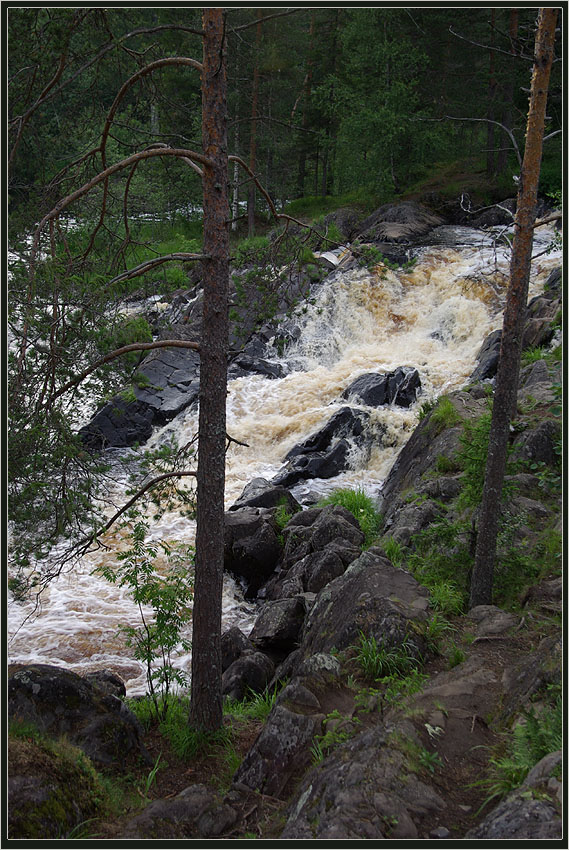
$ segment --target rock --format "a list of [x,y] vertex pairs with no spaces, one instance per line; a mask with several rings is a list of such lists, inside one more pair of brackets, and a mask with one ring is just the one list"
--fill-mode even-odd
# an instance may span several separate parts
[[122,763],[126,754],[133,752],[152,762],[142,743],[141,728],[135,716],[120,699],[113,695],[106,694],[87,680],[70,671],[47,665],[36,664],[18,668],[8,678],[8,709],[11,720],[34,723],[42,732],[54,737],[66,735],[68,739],[82,749],[97,765],[108,765],[117,762]]
[[[435,814],[444,810],[445,804],[442,798],[419,778],[407,764],[405,756],[381,723],[371,728],[355,734],[345,742],[335,747],[322,763],[313,768],[304,776],[287,811],[287,822],[280,838],[290,840],[354,840],[391,838],[396,839],[417,839],[419,835],[416,823],[425,814]],[[414,734],[406,725],[402,725],[400,732]]]
[[551,776],[553,771],[563,762],[563,750],[557,750],[546,755],[530,770],[522,784],[522,787],[534,788],[547,783]]
[[450,832],[447,828],[443,826],[439,826],[430,831],[429,836],[430,838],[441,839],[445,839],[450,836]]
[[400,367],[394,371],[385,373],[366,373],[355,379],[342,394],[342,398],[358,402],[375,407],[390,404],[394,404],[407,408],[416,401],[417,394],[421,387],[421,384],[418,371],[411,367]]
[[382,551],[371,548],[349,566],[345,573],[328,584],[317,596],[316,601],[307,618],[302,635],[301,652],[303,659],[316,653],[329,653],[331,649],[342,650],[357,644],[361,633],[369,638],[374,637],[380,647],[398,647],[406,640],[409,652],[417,658],[425,654],[425,645],[420,629],[427,619],[428,603],[428,593],[409,573],[393,566],[383,555]]
[[497,371],[500,355],[500,351],[502,330],[495,330],[485,338],[479,351],[476,357],[478,365],[470,376],[469,382],[476,382],[486,380],[494,377]]
[[140,813],[127,822],[120,838],[133,839],[199,839],[216,838],[231,829],[237,823],[238,815],[235,809],[223,802],[218,793],[202,784],[189,786],[172,799],[159,799],[151,803]]
[[58,742],[10,736],[7,749],[8,790],[7,823],[9,840],[34,840],[34,845],[47,839],[66,839],[75,828],[103,814],[101,803],[104,793],[90,765],[79,750],[67,742]]
[[437,503],[431,500],[419,503],[407,505],[395,512],[395,518],[393,522],[389,522],[389,536],[404,546],[410,545],[414,536],[436,519],[441,516],[441,508]]
[[269,361],[260,357],[255,357],[243,352],[233,358],[228,368],[228,379],[232,380],[239,377],[253,373],[262,375],[270,379],[275,379],[284,377],[286,373],[283,367],[278,363]]
[[248,651],[253,651],[253,645],[241,630],[236,625],[222,633],[221,639],[222,672],[224,672],[244,653]]
[[559,637],[547,637],[542,640],[537,649],[517,663],[505,669],[502,678],[502,686],[504,693],[502,712],[505,719],[510,718],[524,709],[530,707],[531,697],[542,688],[550,684],[556,684],[560,682],[563,659],[561,641]]
[[281,505],[289,512],[293,514],[301,510],[301,506],[291,493],[284,486],[275,486],[263,478],[255,478],[246,485],[237,501],[228,509],[232,511],[238,510],[244,507],[275,508]]
[[88,424],[79,430],[79,436],[87,448],[97,451],[110,447],[123,447],[146,442],[152,434],[154,419],[154,413],[148,406],[138,401],[128,402],[121,396],[116,396],[98,412]]
[[321,654],[305,660],[297,672],[279,694],[267,721],[234,777],[234,783],[240,783],[250,788],[285,799],[291,788],[309,765],[311,757],[310,746],[314,736],[321,733],[325,710],[331,696],[336,700],[342,693],[339,681],[340,667],[336,659],[328,655]]
[[544,581],[527,589],[521,601],[522,606],[532,605],[545,606],[548,610],[555,609],[561,610],[563,595],[563,578],[560,576],[554,579]]
[[91,449],[100,450],[109,447],[124,447],[147,441],[155,425],[162,425],[174,418],[181,411],[197,401],[199,394],[199,355],[195,350],[176,348],[158,350],[147,357],[137,371],[144,380],[144,385],[134,384],[132,390],[136,400],[127,402],[123,396],[117,395],[96,414],[89,424],[80,429],[79,434],[83,442]]
[[505,612],[493,605],[479,605],[469,610],[468,615],[469,619],[474,620],[478,625],[476,629],[476,633],[477,637],[483,637],[493,635],[503,634],[518,623],[518,618],[511,613]]
[[515,198],[510,198],[490,207],[474,217],[470,220],[469,225],[474,228],[480,229],[502,225],[509,225],[513,224],[517,204]]
[[273,708],[256,741],[245,757],[234,777],[234,783],[241,783],[264,794],[285,798],[287,791],[297,777],[301,776],[310,762],[310,746],[315,735],[320,734],[322,727],[323,714],[310,714],[293,712],[278,702]]
[[234,700],[240,701],[250,692],[259,693],[263,692],[272,678],[275,671],[274,664],[268,656],[260,652],[248,652],[243,654],[226,669],[222,676],[222,694]]
[[355,235],[361,241],[409,242],[425,235],[435,227],[443,223],[443,219],[419,203],[412,201],[405,201],[397,203],[389,203],[382,206],[358,225]]
[[312,478],[333,478],[346,467],[351,446],[362,446],[366,440],[365,426],[370,416],[363,411],[355,411],[348,407],[343,407],[332,416],[325,426],[289,451],[284,460],[287,464],[272,480],[273,484],[290,487],[302,480]]
[[560,438],[560,425],[555,419],[543,419],[535,427],[518,435],[514,442],[513,454],[514,458],[538,463],[542,462],[550,466],[556,466],[561,458],[556,449]]
[[357,229],[361,214],[356,210],[349,208],[341,208],[325,216],[324,221],[324,227],[326,231],[332,224],[337,227],[343,240],[350,242]]
[[336,551],[341,557],[341,549],[344,553],[343,563],[346,564],[346,560],[355,549],[358,555],[365,538],[355,517],[346,509],[341,506],[328,505],[322,508],[309,509],[293,516],[283,530],[284,546],[281,568],[286,570],[311,553],[335,546],[340,548]]
[[551,271],[544,285],[544,291],[553,295],[558,295],[561,285],[562,277],[562,267],[557,267]]
[[[435,467],[438,457],[442,455],[452,459],[461,448],[460,437],[462,433],[462,424],[443,425],[440,430],[432,418],[434,411],[430,411],[419,423],[400,452],[384,483],[381,493],[381,503],[379,507],[384,516],[385,524],[387,530],[396,518],[395,514],[401,507],[396,497],[407,490],[418,486],[424,473]],[[447,396],[462,421],[477,419],[486,409],[486,399],[475,399],[467,392],[456,392]]]
[[536,385],[545,384],[551,385],[551,381],[548,367],[545,360],[539,360],[523,368],[520,373],[519,387],[527,389]]
[[296,648],[306,613],[306,609],[303,600],[297,597],[268,602],[263,605],[250,634],[250,641],[262,650],[279,654],[287,654]]
[[112,671],[107,669],[84,674],[82,678],[104,693],[109,695],[113,695],[121,699],[126,698],[126,688],[122,679]]
[[540,799],[534,799],[527,791],[517,790],[511,794],[488,814],[480,824],[466,833],[464,839],[493,840],[526,840],[536,841],[550,839],[560,839],[562,835],[562,821],[554,806],[550,802]]
[[249,598],[254,597],[261,586],[269,577],[276,567],[282,548],[279,540],[276,526],[269,515],[261,509],[249,507],[225,513],[224,564],[226,570],[244,581],[246,585],[245,595]]

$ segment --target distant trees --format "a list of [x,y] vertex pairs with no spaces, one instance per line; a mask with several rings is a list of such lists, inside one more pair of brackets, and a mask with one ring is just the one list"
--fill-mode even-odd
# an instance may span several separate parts
[[505,471],[507,447],[511,420],[515,414],[523,330],[527,301],[537,197],[545,122],[548,87],[554,51],[557,10],[552,8],[541,8],[539,13],[527,124],[526,139],[517,203],[509,282],[503,325],[499,365],[497,372],[483,492],[478,523],[475,558],[470,591],[470,606],[492,603],[493,576],[500,511],[500,502]]

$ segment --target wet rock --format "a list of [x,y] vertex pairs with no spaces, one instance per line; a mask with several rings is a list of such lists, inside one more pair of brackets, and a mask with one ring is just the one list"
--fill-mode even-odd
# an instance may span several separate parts
[[259,374],[270,379],[282,378],[286,374],[284,368],[278,363],[267,360],[260,357],[254,357],[246,353],[241,353],[234,357],[228,368],[228,379],[230,380],[250,374]]
[[287,511],[293,514],[301,510],[301,506],[291,493],[284,486],[276,486],[272,484],[264,478],[255,478],[246,485],[238,499],[228,510],[233,511],[238,510],[244,507],[275,508],[282,505]]
[[253,598],[261,586],[269,577],[275,569],[282,549],[275,524],[267,512],[257,508],[247,507],[225,513],[224,549],[224,565],[226,570],[244,581],[246,585],[246,597]]
[[83,442],[92,449],[98,450],[108,447],[124,447],[147,441],[155,425],[162,425],[174,418],[181,411],[197,401],[199,394],[199,354],[192,349],[161,349],[145,358],[137,372],[144,382],[133,385],[134,401],[126,401],[122,395],[117,395],[96,414],[89,424],[80,429],[79,434]]
[[106,694],[85,679],[70,671],[47,665],[38,664],[19,668],[8,678],[8,710],[10,719],[33,723],[43,732],[52,736],[66,735],[70,741],[83,750],[96,764],[107,765],[123,761],[126,754],[137,751],[147,760],[151,760],[143,745],[141,728],[135,716],[120,699],[113,695]]
[[554,806],[547,800],[532,798],[525,790],[518,790],[511,794],[488,814],[480,824],[466,833],[465,839],[502,840],[512,839],[523,840],[533,840],[560,839],[562,834],[562,821]]
[[478,364],[468,380],[471,382],[476,382],[486,380],[494,377],[497,371],[500,355],[500,351],[502,331],[496,330],[491,333],[485,338],[479,351],[476,357]]
[[221,644],[222,672],[224,672],[244,653],[248,651],[253,651],[253,645],[241,630],[236,626],[234,626],[224,632],[221,636]]
[[554,295],[558,294],[560,290],[562,278],[562,269],[563,268],[559,267],[552,270],[549,275],[544,285],[544,289],[546,293],[550,293]]
[[342,398],[349,399],[374,407],[390,404],[395,404],[402,407],[408,408],[415,402],[421,386],[419,374],[415,368],[409,367],[400,367],[393,371],[385,373],[366,373],[355,379],[342,394]]
[[272,678],[275,671],[274,664],[268,656],[260,652],[246,652],[233,662],[225,671],[222,676],[222,692],[224,696],[240,701],[251,691],[255,693],[262,693]]
[[272,480],[273,484],[290,487],[302,480],[312,478],[333,478],[346,467],[351,448],[355,446],[363,446],[367,439],[365,429],[369,415],[363,411],[355,411],[348,407],[343,407],[332,416],[325,426],[289,451],[284,460],[287,464]]
[[234,826],[239,818],[235,809],[223,802],[218,793],[202,784],[189,786],[172,799],[159,799],[151,803],[139,814],[127,822],[121,836],[127,839],[168,839],[215,838],[222,835]]

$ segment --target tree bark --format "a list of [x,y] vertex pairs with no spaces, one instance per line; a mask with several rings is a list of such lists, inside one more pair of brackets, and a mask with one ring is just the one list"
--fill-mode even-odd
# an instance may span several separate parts
[[515,415],[523,331],[527,302],[537,196],[545,121],[548,86],[554,48],[557,10],[552,8],[541,8],[539,13],[524,154],[518,198],[510,271],[510,280],[504,314],[501,349],[495,389],[485,477],[479,520],[475,558],[471,584],[470,605],[491,604],[501,495],[505,471],[511,417]]
[[226,80],[223,9],[203,9],[204,55],[202,78],[202,128],[204,152],[211,164],[205,165],[203,178],[204,252],[211,258],[204,262],[204,301],[201,344],[198,447],[196,556],[193,615],[193,637],[190,724],[195,728],[207,731],[219,729],[222,723],[221,658],[221,619],[224,548],[224,507],[228,326],[229,229]]

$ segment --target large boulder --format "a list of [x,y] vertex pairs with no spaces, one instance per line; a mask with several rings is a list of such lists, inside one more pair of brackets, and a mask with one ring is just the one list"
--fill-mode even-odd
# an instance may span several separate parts
[[363,446],[367,440],[365,426],[370,417],[365,411],[356,411],[346,406],[337,411],[324,426],[301,443],[293,447],[284,458],[286,465],[272,480],[272,484],[290,487],[302,480],[313,478],[333,478],[346,468],[351,449],[356,446]]
[[245,507],[238,510],[225,512],[224,552],[224,565],[226,570],[245,583],[245,593],[248,598],[254,597],[261,586],[273,572],[277,564],[282,548],[278,534],[278,529],[270,513],[263,509],[251,507]]
[[429,611],[428,592],[407,572],[395,567],[386,559],[382,550],[371,548],[350,565],[344,574],[331,582],[318,594],[306,620],[302,634],[301,651],[303,659],[316,653],[329,653],[331,649],[342,650],[357,645],[361,634],[376,640],[378,646],[388,648],[399,647],[405,643],[411,656],[420,659],[425,655],[426,644],[422,635]]
[[476,356],[478,364],[472,373],[469,379],[472,383],[493,378],[496,374],[499,362],[502,331],[499,329],[490,333],[484,340]]
[[265,508],[276,508],[281,506],[285,508],[287,512],[295,513],[301,510],[301,506],[291,493],[284,487],[280,485],[274,485],[265,479],[260,477],[252,480],[246,485],[238,499],[229,509],[231,511],[239,510],[244,507]]
[[225,802],[216,791],[202,784],[190,785],[173,798],[156,800],[151,803],[139,814],[130,819],[125,826],[120,838],[131,839],[155,839],[162,842],[166,839],[206,839],[217,838],[232,828],[238,820],[238,813],[233,807]]
[[367,373],[360,376],[351,383],[342,394],[342,398],[359,402],[374,407],[391,404],[407,408],[411,406],[416,400],[421,384],[418,371],[412,367],[400,367],[393,371],[385,373]]
[[138,753],[147,760],[151,761],[143,745],[141,728],[135,716],[119,698],[100,689],[92,681],[86,680],[73,672],[48,665],[37,664],[16,668],[8,677],[8,712],[11,720],[33,723],[40,731],[54,737],[64,735],[86,753],[95,764],[104,765],[122,762],[127,753]]
[[263,692],[273,677],[275,670],[274,665],[270,658],[262,652],[245,652],[231,664],[224,672],[222,676],[222,692],[225,697],[240,701],[250,692],[259,693]]
[[11,735],[7,746],[8,836],[10,840],[26,840],[34,842],[33,847],[47,839],[66,839],[81,825],[103,814],[101,802],[106,796],[90,764],[81,751],[65,741],[56,741],[29,734],[23,737]]
[[528,841],[559,840],[562,836],[562,821],[559,813],[551,802],[534,795],[526,789],[519,789],[512,793],[489,813],[480,824],[466,833],[465,839],[493,841],[509,840]]
[[285,799],[297,780],[310,764],[311,756],[310,747],[315,735],[320,734],[331,695],[333,700],[338,698],[340,666],[336,659],[328,655],[320,655],[307,660],[299,669],[296,675],[279,694],[265,725],[234,776],[234,783],[274,796]]
[[132,387],[134,401],[120,394],[107,403],[79,433],[82,440],[91,449],[98,450],[110,447],[123,447],[146,442],[151,435],[154,426],[164,424],[172,419],[181,411],[197,401],[199,394],[199,354],[192,349],[173,348],[159,350],[146,358],[138,370],[139,379]]
[[359,224],[355,234],[361,241],[384,242],[410,242],[424,236],[435,227],[443,224],[443,219],[423,205],[413,201],[406,201],[397,203],[389,203],[382,206]]

